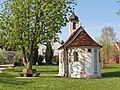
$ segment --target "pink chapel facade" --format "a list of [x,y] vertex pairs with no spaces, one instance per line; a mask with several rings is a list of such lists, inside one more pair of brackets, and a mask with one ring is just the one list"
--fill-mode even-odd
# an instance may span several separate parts
[[100,64],[100,50],[101,46],[94,41],[87,33],[81,25],[79,28],[79,21],[77,16],[73,13],[69,18],[69,37],[65,43],[59,48],[59,71],[58,75],[60,76],[64,76],[76,78],[97,78],[101,77]]

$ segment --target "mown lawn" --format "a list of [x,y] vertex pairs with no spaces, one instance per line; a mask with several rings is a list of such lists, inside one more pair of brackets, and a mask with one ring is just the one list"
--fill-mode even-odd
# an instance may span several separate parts
[[[12,71],[7,71],[7,70],[2,74],[0,74],[0,90],[120,90],[120,65],[116,64],[112,65],[107,65],[107,68],[101,70],[102,74],[103,77],[99,79],[76,79],[72,78],[60,77],[57,76],[57,72],[41,72],[41,76],[38,78],[24,78],[26,79],[20,78],[16,78],[14,77],[18,76],[19,71],[20,71],[24,68],[22,67],[17,67],[14,72]],[[44,66],[35,66],[32,68],[37,68],[38,71],[41,71],[43,67],[44,71],[45,70],[58,70],[58,67],[54,66],[52,66],[48,67],[48,69]]]

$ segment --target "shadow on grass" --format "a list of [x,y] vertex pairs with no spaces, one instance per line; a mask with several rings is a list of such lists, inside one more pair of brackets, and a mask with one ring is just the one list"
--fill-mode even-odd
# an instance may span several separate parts
[[5,73],[1,73],[0,76],[0,77],[4,78],[5,77],[11,78],[16,76],[14,75],[13,75]]
[[31,83],[35,83],[32,81],[27,81],[24,79],[17,79],[16,80],[15,75],[11,75],[6,73],[2,73],[1,75],[0,73],[0,83],[14,85],[25,85]]
[[102,73],[102,77],[104,78],[105,77],[109,77],[107,78],[112,77],[110,78],[116,77],[120,77],[120,71],[116,72],[110,72]]
[[41,75],[40,78],[57,78],[55,79],[60,78],[58,79],[62,78],[60,79],[64,78],[68,78],[70,77],[66,77],[54,75]]
[[120,67],[106,67],[103,69],[118,69]]
[[2,79],[1,81],[0,79],[0,83],[8,84],[13,85],[25,85],[30,83],[34,83],[33,82],[29,82],[24,80],[25,81],[22,81],[14,79]]

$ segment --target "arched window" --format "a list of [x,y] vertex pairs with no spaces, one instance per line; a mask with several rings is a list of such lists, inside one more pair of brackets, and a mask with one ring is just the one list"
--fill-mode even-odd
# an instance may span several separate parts
[[78,54],[75,50],[74,53],[74,61],[78,61]]

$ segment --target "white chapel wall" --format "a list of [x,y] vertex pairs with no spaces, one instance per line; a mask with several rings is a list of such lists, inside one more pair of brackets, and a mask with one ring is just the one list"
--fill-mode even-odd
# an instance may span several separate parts
[[63,60],[64,56],[64,50],[62,49],[63,50],[59,50],[59,71],[58,76],[64,76],[64,58]]
[[94,75],[94,49],[92,47],[91,52],[88,52],[88,48],[86,48],[85,51],[85,74],[88,75]]

